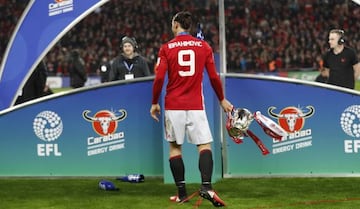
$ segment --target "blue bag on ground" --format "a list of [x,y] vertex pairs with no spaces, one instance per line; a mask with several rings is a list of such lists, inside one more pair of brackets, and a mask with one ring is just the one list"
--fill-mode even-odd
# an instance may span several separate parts
[[104,190],[111,191],[116,191],[120,189],[116,188],[115,184],[113,182],[106,180],[101,180],[99,183],[99,188]]

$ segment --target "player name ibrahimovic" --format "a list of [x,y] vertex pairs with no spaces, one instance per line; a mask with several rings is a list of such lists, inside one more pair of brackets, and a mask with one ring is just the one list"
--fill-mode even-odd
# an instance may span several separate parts
[[193,46],[202,47],[202,42],[200,41],[176,41],[178,42],[173,42],[168,44],[168,47],[169,49],[177,47],[188,46]]

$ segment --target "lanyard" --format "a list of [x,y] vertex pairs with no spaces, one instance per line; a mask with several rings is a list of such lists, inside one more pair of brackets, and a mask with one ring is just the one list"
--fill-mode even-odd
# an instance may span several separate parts
[[123,62],[129,73],[130,73],[133,67],[133,64],[129,65],[128,64],[126,61],[123,61]]

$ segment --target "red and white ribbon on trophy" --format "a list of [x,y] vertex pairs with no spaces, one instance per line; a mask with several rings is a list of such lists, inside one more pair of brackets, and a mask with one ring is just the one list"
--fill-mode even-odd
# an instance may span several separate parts
[[226,128],[229,135],[235,143],[239,144],[243,142],[244,137],[248,137],[252,138],[255,143],[261,151],[264,156],[270,153],[269,151],[263,143],[260,138],[257,137],[249,128],[249,127],[254,119],[262,128],[265,133],[272,138],[276,140],[280,141],[287,136],[287,132],[276,123],[269,118],[265,116],[259,111],[256,111],[253,115],[248,109],[242,108],[234,108],[233,111],[228,113],[227,115]]

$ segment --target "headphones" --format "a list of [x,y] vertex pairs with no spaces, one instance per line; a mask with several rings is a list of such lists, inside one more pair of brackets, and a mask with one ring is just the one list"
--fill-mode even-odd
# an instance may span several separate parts
[[334,32],[338,34],[339,34],[340,37],[338,41],[338,45],[343,45],[345,43],[345,39],[344,38],[345,34],[344,30],[339,29],[335,29]]
[[134,47],[135,51],[136,50],[138,49],[138,45],[136,39],[132,37],[125,36],[121,39],[122,41],[120,46],[122,50],[124,44],[127,43],[131,43]]

